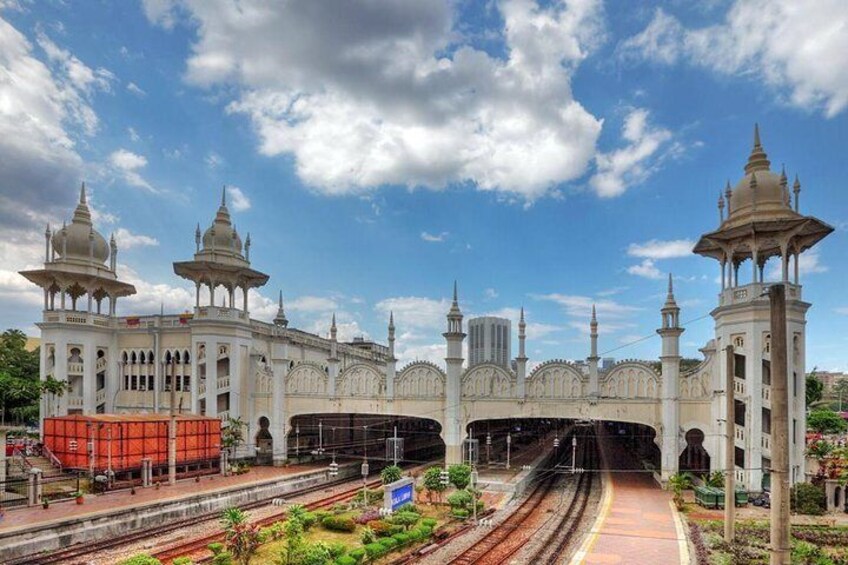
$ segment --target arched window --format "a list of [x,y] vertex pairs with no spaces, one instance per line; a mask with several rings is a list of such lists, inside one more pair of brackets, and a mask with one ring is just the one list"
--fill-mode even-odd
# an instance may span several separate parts
[[190,354],[188,350],[184,350],[183,355],[183,362],[187,364],[191,362],[190,358]]
[[181,363],[181,353],[178,349],[175,353],[174,359],[177,364]]
[[142,364],[146,364],[146,357],[145,352],[142,351],[140,354],[139,359],[139,363]]

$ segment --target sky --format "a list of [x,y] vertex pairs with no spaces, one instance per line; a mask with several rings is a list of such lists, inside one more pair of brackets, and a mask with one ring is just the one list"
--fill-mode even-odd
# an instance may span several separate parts
[[530,363],[553,358],[582,359],[587,355],[590,306],[597,304],[602,356],[651,359],[659,356],[658,328],[668,272],[673,274],[683,324],[682,352],[695,358],[714,331],[709,313],[717,304],[719,265],[690,251],[700,235],[718,227],[717,197],[726,183],[741,179],[756,121],[774,170],[782,165],[802,182],[801,209],[837,229],[802,259],[801,275],[808,312],[807,360],[809,368],[848,370],[848,299],[839,281],[848,277],[848,164],[848,5],[843,1],[741,0],[694,3],[584,0],[302,1],[145,0],[141,2],[85,2],[0,0],[0,325],[36,334],[43,295],[16,272],[44,262],[44,226],[70,219],[82,181],[86,181],[98,231],[119,241],[118,274],[139,292],[119,304],[119,314],[177,313],[194,306],[193,286],[173,274],[172,262],[192,259],[195,226],[209,227],[225,185],[230,209],[241,235],[250,232],[252,267],[271,275],[269,283],[250,297],[251,316],[270,322],[281,290],[291,326],[326,335],[335,311],[343,340],[359,335],[385,342],[389,311],[394,311],[401,364],[418,358],[442,362],[444,321],[455,279],[464,315],[503,315],[516,322],[522,305],[526,312]]

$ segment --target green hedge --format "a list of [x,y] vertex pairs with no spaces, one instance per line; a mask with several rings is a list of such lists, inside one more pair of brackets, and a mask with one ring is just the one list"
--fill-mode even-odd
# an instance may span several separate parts
[[358,561],[354,558],[348,555],[344,555],[339,557],[335,560],[336,565],[357,565]]
[[421,520],[421,524],[425,526],[427,526],[433,528],[437,525],[437,520],[433,518],[425,518]]
[[356,528],[356,524],[352,518],[347,517],[331,516],[333,515],[324,517],[321,523],[324,528],[332,531],[336,531],[350,533],[354,532]]
[[120,562],[120,565],[161,565],[161,562],[157,559],[149,555],[145,554],[139,554],[131,557],[125,560]]
[[356,560],[357,563],[361,562],[365,558],[366,554],[366,550],[361,547],[351,550],[348,554],[349,556]]
[[365,551],[369,559],[373,560],[387,553],[387,548],[379,543],[372,543],[365,546]]

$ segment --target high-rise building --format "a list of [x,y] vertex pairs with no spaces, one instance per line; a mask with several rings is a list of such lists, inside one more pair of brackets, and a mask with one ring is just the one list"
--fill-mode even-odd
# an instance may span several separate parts
[[504,318],[487,316],[470,319],[468,322],[469,342],[468,346],[469,366],[485,363],[493,363],[507,368],[511,358],[511,321]]

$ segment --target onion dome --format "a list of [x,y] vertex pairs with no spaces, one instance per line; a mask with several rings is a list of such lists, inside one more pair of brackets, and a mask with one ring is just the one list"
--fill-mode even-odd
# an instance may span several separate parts
[[93,228],[91,214],[87,204],[85,184],[83,182],[80,192],[80,198],[70,224],[65,226],[60,230],[55,231],[52,238],[52,244],[58,256],[64,260],[72,259],[86,261],[95,261],[99,263],[105,263],[110,255],[109,245],[105,238]]
[[222,191],[221,204],[211,226],[204,233],[202,239],[202,249],[206,252],[213,252],[223,254],[231,254],[242,257],[242,241],[235,227],[232,223],[230,215],[226,205],[226,186]]
[[744,169],[745,174],[739,181],[730,193],[728,221],[732,225],[748,222],[752,220],[755,215],[759,218],[764,218],[771,215],[783,216],[792,211],[787,199],[787,194],[785,182],[785,175],[776,173],[770,170],[770,162],[761,144],[758,126],[755,125],[754,136],[754,144],[747,163]]

